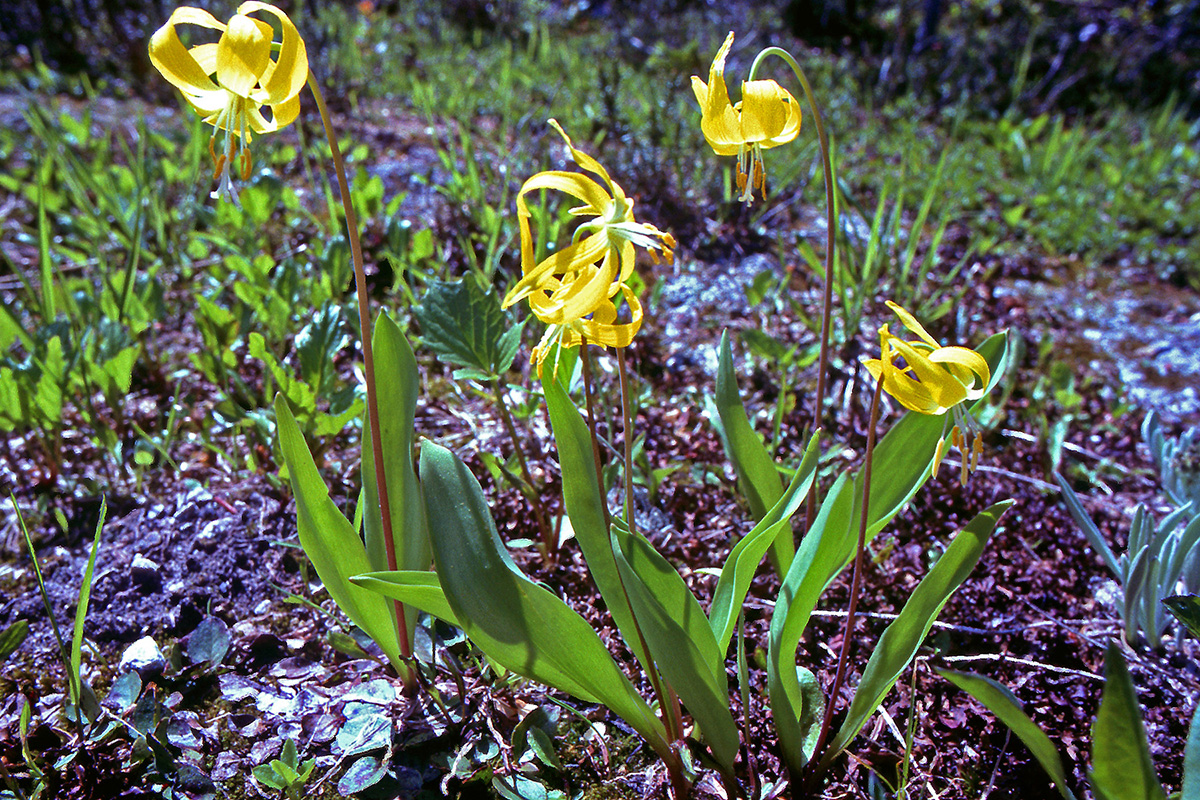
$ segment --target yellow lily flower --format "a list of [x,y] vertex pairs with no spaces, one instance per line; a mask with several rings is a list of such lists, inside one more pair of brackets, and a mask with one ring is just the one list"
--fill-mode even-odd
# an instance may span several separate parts
[[[574,161],[585,170],[599,176],[607,187],[582,174],[562,171],[547,171],[536,174],[523,184],[517,198],[523,278],[508,292],[502,304],[506,308],[527,297],[533,314],[550,327],[533,353],[540,377],[543,360],[554,342],[564,347],[576,346],[584,339],[602,346],[627,347],[642,324],[643,310],[638,299],[625,283],[633,272],[636,246],[648,250],[657,264],[658,252],[670,263],[676,243],[674,237],[649,224],[636,222],[632,213],[633,202],[595,159],[574,147],[570,139],[554,119],[548,123],[563,137]],[[562,191],[584,203],[570,210],[571,215],[593,217],[576,228],[571,244],[536,264],[526,194],[547,189]],[[614,300],[619,292],[630,309],[631,322],[618,324]]]
[[[962,452],[961,482],[965,485],[968,474],[976,468],[982,448],[982,438],[977,425],[966,409],[964,404],[983,397],[991,378],[989,366],[983,356],[967,347],[941,346],[911,314],[890,300],[886,305],[895,312],[905,327],[919,338],[907,342],[892,334],[886,324],[880,328],[881,359],[864,359],[864,365],[876,380],[883,380],[883,389],[906,408],[926,415],[944,415],[951,411],[954,422],[950,442]],[[944,438],[935,452],[933,471],[935,477],[944,453]],[[897,366],[896,358],[903,358],[904,366]]]
[[798,135],[801,125],[800,106],[792,95],[773,80],[742,81],[742,98],[736,105],[731,103],[724,77],[725,59],[733,43],[734,33],[730,32],[713,61],[707,84],[697,76],[692,76],[692,87],[702,112],[701,126],[704,136],[717,155],[736,155],[738,162],[737,185],[742,194],[740,199],[748,204],[752,201],[754,188],[764,190],[765,182],[762,151],[791,141]]
[[[228,23],[221,23],[206,11],[191,7],[178,7],[150,39],[149,56],[154,66],[215,129],[209,143],[214,165],[214,179],[219,181],[218,192],[236,202],[237,196],[229,174],[236,150],[240,150],[240,174],[243,181],[249,177],[252,161],[248,146],[254,134],[271,132],[290,124],[299,114],[299,95],[308,77],[308,62],[305,44],[288,16],[274,5],[253,0],[242,3]],[[196,25],[222,32],[218,42],[185,48],[175,29],[180,24]],[[274,46],[272,25],[248,14],[265,11],[278,19],[282,29],[282,43]],[[225,130],[225,138],[220,155],[214,147],[217,132]],[[271,120],[261,113],[264,106],[270,110]],[[273,49],[278,49],[278,56],[272,61]]]

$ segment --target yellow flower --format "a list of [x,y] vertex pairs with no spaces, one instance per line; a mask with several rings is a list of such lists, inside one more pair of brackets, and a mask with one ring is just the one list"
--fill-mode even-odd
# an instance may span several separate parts
[[[308,63],[305,44],[288,16],[276,6],[254,0],[242,3],[226,25],[206,11],[190,7],[177,8],[166,23],[151,38],[149,49],[150,61],[168,81],[179,89],[191,106],[215,128],[209,143],[221,195],[238,200],[229,174],[236,150],[240,148],[240,174],[243,180],[249,177],[252,162],[248,147],[253,134],[269,133],[290,124],[299,114],[299,95],[308,77]],[[175,29],[178,24],[196,25],[222,32],[218,42],[185,48]],[[277,17],[282,29],[282,44],[272,45],[273,29],[267,22],[246,15],[262,10]],[[220,155],[213,146],[218,131],[227,132]],[[264,106],[270,110],[271,120],[261,113]],[[272,61],[273,48],[279,52]]]
[[738,160],[737,186],[742,193],[740,199],[749,204],[753,199],[753,188],[764,189],[764,175],[762,151],[791,141],[798,135],[801,124],[801,110],[794,97],[773,80],[755,80],[742,82],[742,99],[735,105],[731,103],[724,77],[725,60],[734,40],[734,33],[730,32],[717,54],[710,69],[708,85],[697,76],[692,76],[692,86],[702,112],[701,126],[704,136],[717,155],[736,155]]
[[[539,172],[524,183],[517,197],[523,278],[504,297],[504,308],[528,297],[532,312],[550,328],[532,354],[539,371],[551,345],[558,341],[564,348],[578,345],[583,337],[600,346],[627,347],[640,327],[644,311],[638,299],[625,282],[633,272],[636,246],[648,250],[657,264],[657,250],[670,262],[676,242],[674,237],[649,224],[636,222],[632,213],[633,203],[596,160],[573,147],[572,142],[553,118],[549,122],[564,139],[572,157],[581,168],[600,177],[608,189],[583,174],[561,171]],[[570,245],[535,264],[527,193],[548,189],[562,191],[584,203],[570,210],[572,215],[592,218],[576,228]],[[618,324],[614,300],[619,292],[630,309],[631,321]]]
[[[917,336],[917,340],[905,341],[891,333],[886,323],[880,328],[881,358],[864,360],[864,364],[874,379],[883,381],[883,388],[904,407],[923,414],[940,416],[952,411],[954,422],[950,440],[962,453],[961,481],[965,485],[968,473],[975,470],[982,447],[982,439],[977,425],[963,405],[983,396],[992,377],[986,360],[979,353],[964,347],[940,345],[911,314],[889,300],[886,305],[894,311],[908,330]],[[944,453],[944,436],[935,453],[933,470],[936,474]],[[897,358],[903,358],[904,366],[896,365]]]

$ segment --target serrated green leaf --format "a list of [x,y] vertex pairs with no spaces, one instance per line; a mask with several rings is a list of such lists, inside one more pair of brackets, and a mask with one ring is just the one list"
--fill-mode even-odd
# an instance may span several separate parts
[[421,305],[414,310],[422,330],[422,341],[447,365],[479,371],[475,374],[490,377],[502,375],[510,367],[518,348],[522,326],[513,323],[501,307],[499,296],[492,290],[485,292],[474,279],[469,277],[455,283],[434,282],[427,291]]

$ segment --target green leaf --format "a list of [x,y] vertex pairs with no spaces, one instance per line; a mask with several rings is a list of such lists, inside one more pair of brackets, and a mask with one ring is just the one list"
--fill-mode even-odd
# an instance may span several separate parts
[[403,668],[390,603],[377,593],[350,584],[350,576],[371,572],[364,545],[353,526],[330,499],[327,487],[318,472],[310,452],[283,395],[277,395],[275,405],[279,442],[297,505],[297,527],[301,544],[330,595],[350,620],[373,638],[397,669]]
[[1200,800],[1200,705],[1198,705],[1191,722],[1189,733],[1184,753],[1183,776],[1180,800]]
[[273,764],[259,765],[254,767],[252,773],[256,780],[269,787],[281,791],[287,789],[288,785],[284,778],[278,773]]
[[[373,337],[374,369],[380,419],[380,431],[397,570],[426,570],[433,560],[421,491],[413,465],[414,422],[419,386],[418,370],[413,352],[406,338],[387,314],[383,312],[377,320]],[[363,520],[366,550],[374,572],[389,570],[384,538],[369,420],[364,420],[362,463],[363,494],[365,501]],[[416,610],[408,609],[405,614],[410,647],[416,626]]]
[[886,628],[866,665],[842,727],[832,741],[821,762],[826,765],[857,735],[913,658],[947,600],[974,568],[1001,515],[1013,504],[1011,500],[995,504],[976,515],[954,539],[946,550],[913,591],[897,618]]
[[739,743],[737,727],[729,710],[729,690],[724,665],[724,652],[718,646],[702,608],[677,572],[644,537],[631,533],[621,523],[614,523],[612,530],[618,566],[639,625],[658,668],[697,722],[717,761],[727,770],[732,770]]
[[1050,739],[1022,709],[1018,700],[1006,687],[991,679],[976,674],[940,668],[936,668],[937,673],[948,680],[983,704],[1001,722],[1013,731],[1052,779],[1056,787],[1065,800],[1076,800],[1068,786],[1067,777],[1058,751]]
[[[563,482],[564,506],[591,575],[619,631],[646,673],[655,668],[637,630],[633,611],[621,581],[606,522],[605,505],[598,484],[588,428],[578,409],[568,396],[559,379],[551,377],[543,382],[543,390],[557,448]],[[556,347],[551,359],[562,353]],[[544,374],[552,377],[555,372],[548,370]]]
[[6,660],[12,653],[16,651],[27,637],[29,630],[29,620],[20,619],[6,627],[0,634],[0,662]]
[[517,351],[523,325],[514,324],[501,307],[499,296],[492,290],[485,292],[474,279],[468,277],[456,283],[434,282],[426,293],[423,302],[414,311],[423,333],[422,340],[445,364],[466,368],[454,374],[456,378],[466,376],[484,380],[501,375],[509,369]]
[[437,573],[426,570],[415,571],[375,572],[351,577],[351,583],[379,593],[456,626],[461,627],[441,587]]
[[[811,527],[802,540],[791,567],[783,580],[772,617],[768,641],[768,690],[770,703],[783,757],[794,774],[798,774],[812,756],[813,746],[801,722],[807,713],[805,694],[796,674],[795,657],[799,641],[821,595],[846,562],[856,539],[845,523],[853,506],[853,485],[844,473],[830,489]],[[829,525],[830,518],[842,519],[842,524]]]
[[189,659],[193,664],[205,663],[214,667],[220,664],[227,653],[231,643],[228,628],[224,621],[217,617],[207,617],[196,627],[188,637],[186,651]]
[[[761,439],[750,423],[738,390],[728,333],[722,332],[716,387],[715,404],[717,415],[713,420],[727,455],[734,467],[742,492],[746,497],[753,517],[759,522],[778,501],[783,492],[782,482],[774,461]],[[780,575],[785,574],[795,553],[790,526],[783,526],[773,543],[772,558]]]
[[[772,618],[768,647],[768,686],[771,704],[783,754],[791,770],[803,769],[810,754],[804,752],[804,738],[798,724],[802,711],[803,698],[794,671],[796,648],[820,595],[852,558],[856,542],[861,507],[863,474],[861,468],[852,481],[850,471],[843,473],[827,493],[812,527],[804,536],[790,570],[785,574]],[[910,412],[900,419],[876,446],[873,462],[874,475],[886,477],[872,482],[866,542],[870,542],[913,496],[929,477],[937,444],[945,429],[945,419]],[[989,391],[1002,380],[1008,360],[1008,340],[1006,332],[991,336],[976,350],[988,360],[992,376]],[[976,409],[986,402],[986,397],[976,403]]]
[[1193,594],[1172,596],[1164,598],[1162,602],[1171,614],[1184,625],[1193,637],[1200,638],[1200,596]]
[[465,633],[490,659],[511,671],[590,701],[603,703],[640,733],[661,757],[673,757],[660,722],[635,690],[587,622],[552,593],[529,580],[513,563],[498,535],[480,486],[463,462],[446,449],[428,441],[421,448],[420,473],[427,507],[436,568],[448,602]]
[[1081,504],[1076,494],[1065,479],[1059,474],[1055,472],[1054,477],[1060,488],[1064,502],[1076,524],[1085,535],[1092,547],[1102,558],[1106,565],[1118,580],[1125,580],[1125,576],[1117,558],[1093,521]]
[[733,548],[724,565],[710,606],[710,625],[719,648],[723,653],[727,649],[752,580],[764,555],[777,536],[784,531],[791,537],[790,518],[804,501],[814,478],[819,457],[819,434],[813,434],[803,458],[787,489],[747,535]]
[[1105,685],[1099,711],[1092,727],[1093,748],[1092,755],[1093,768],[1090,775],[1093,790],[1099,800],[1166,800],[1149,751],[1148,742],[1134,686],[1123,657],[1115,645],[1109,644],[1105,659]]

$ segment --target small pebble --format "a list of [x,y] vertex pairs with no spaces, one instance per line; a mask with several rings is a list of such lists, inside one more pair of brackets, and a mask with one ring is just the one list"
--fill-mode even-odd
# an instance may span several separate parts
[[152,637],[146,636],[130,645],[122,655],[118,669],[118,674],[135,671],[144,679],[162,673],[166,665],[166,661],[161,651]]
[[133,558],[130,568],[130,576],[134,584],[147,591],[154,592],[160,590],[162,585],[161,568],[157,563],[139,554]]

